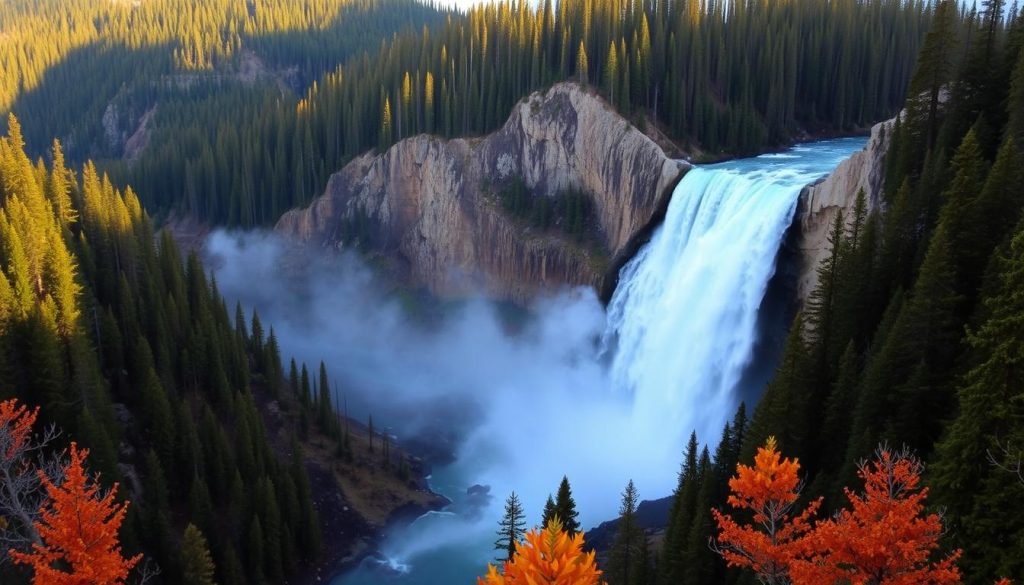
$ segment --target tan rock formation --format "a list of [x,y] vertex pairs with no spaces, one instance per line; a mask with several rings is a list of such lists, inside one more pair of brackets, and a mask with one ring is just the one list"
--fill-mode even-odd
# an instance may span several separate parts
[[829,254],[830,248],[827,238],[830,226],[840,210],[848,217],[854,205],[858,191],[864,189],[870,210],[878,207],[881,203],[884,174],[884,159],[890,140],[894,119],[875,125],[864,149],[845,160],[826,178],[802,191],[798,205],[796,220],[799,231],[797,242],[800,262],[797,286],[797,296],[800,303],[804,302],[817,285],[817,268],[822,260]]
[[[672,189],[689,166],[667,158],[659,147],[617,114],[603,100],[574,84],[564,83],[534,94],[517,104],[503,128],[485,138],[444,140],[429,135],[404,139],[380,155],[364,154],[331,177],[325,193],[305,209],[288,211],[279,221],[275,231],[302,243],[339,249],[355,229],[369,241],[371,249],[396,263],[406,283],[449,297],[482,292],[493,298],[523,301],[562,285],[591,285],[599,288],[615,258],[627,253],[631,239],[666,205]],[[554,230],[542,233],[505,213],[495,195],[499,187],[517,178],[523,181],[534,197],[550,197],[571,189],[585,193],[591,200],[601,236],[601,249],[585,248]]]

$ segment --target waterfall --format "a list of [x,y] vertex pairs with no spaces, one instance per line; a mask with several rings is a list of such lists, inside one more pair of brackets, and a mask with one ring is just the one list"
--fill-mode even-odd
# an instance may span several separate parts
[[676,187],[665,219],[648,244],[621,270],[619,284],[608,307],[605,345],[613,349],[610,375],[613,387],[633,393],[633,418],[686,434],[695,429],[703,442],[713,442],[739,403],[738,387],[753,359],[758,337],[758,313],[775,270],[778,252],[792,220],[801,188],[831,170],[852,149],[842,141],[833,141],[840,144],[833,150],[825,143],[743,161],[691,169]]
[[[525,506],[528,524],[538,520],[544,500],[567,475],[585,528],[615,516],[625,482],[634,480],[643,500],[668,496],[676,484],[681,452],[692,429],[712,448],[741,397],[760,391],[775,354],[760,341],[772,320],[775,339],[783,333],[782,319],[766,299],[782,241],[791,222],[801,188],[830,172],[840,161],[862,147],[865,139],[843,139],[798,146],[784,153],[693,168],[675,189],[664,221],[647,244],[623,268],[610,304],[603,308],[592,290],[576,290],[539,301],[523,329],[513,336],[479,304],[455,323],[425,335],[402,328],[384,337],[383,362],[373,370],[379,386],[391,379],[419,393],[436,387],[436,397],[455,395],[477,420],[451,464],[436,467],[431,484],[456,500],[448,514],[431,514],[386,538],[378,558],[331,582],[335,585],[470,583],[493,556],[494,528],[503,511],[504,497],[514,490]],[[330,312],[365,319],[354,363],[367,363],[368,332],[380,331],[395,323],[348,301]],[[488,486],[492,499],[478,502],[467,487]],[[348,323],[327,337],[337,339],[354,326]],[[604,335],[604,352],[595,352],[594,337]],[[354,343],[335,344],[347,352]]]

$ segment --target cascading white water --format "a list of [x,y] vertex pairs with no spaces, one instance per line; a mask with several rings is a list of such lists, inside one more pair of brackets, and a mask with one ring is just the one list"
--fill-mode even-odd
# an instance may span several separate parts
[[615,347],[610,374],[614,388],[633,392],[635,417],[688,432],[695,429],[703,442],[713,442],[723,423],[739,403],[737,387],[752,359],[758,336],[758,313],[776,267],[776,258],[803,187],[828,172],[862,140],[844,139],[797,147],[791,151],[689,170],[675,189],[663,224],[657,229],[649,243],[622,269],[618,286],[609,305],[605,347]]
[[620,282],[608,308],[609,335],[616,337],[617,345],[611,371],[613,386],[634,392],[634,415],[649,421],[663,421],[677,428],[696,429],[704,442],[737,405],[735,389],[751,359],[757,333],[758,310],[775,269],[775,260],[784,234],[790,225],[801,186],[785,182],[752,179],[734,172],[696,168],[688,172],[676,188],[664,222],[650,242],[622,269]]

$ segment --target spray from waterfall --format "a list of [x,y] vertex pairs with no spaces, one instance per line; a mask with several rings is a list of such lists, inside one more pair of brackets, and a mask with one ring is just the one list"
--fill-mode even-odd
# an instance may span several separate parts
[[[504,497],[514,489],[526,506],[528,523],[538,522],[542,505],[564,474],[570,478],[584,527],[615,516],[622,487],[632,478],[646,500],[671,494],[687,436],[695,429],[703,442],[713,444],[742,395],[756,395],[765,380],[749,380],[750,364],[759,357],[759,319],[785,231],[791,222],[800,188],[829,172],[838,162],[862,146],[864,139],[819,142],[782,153],[691,170],[675,189],[664,223],[645,247],[621,270],[619,287],[605,309],[590,289],[565,291],[537,302],[530,318],[511,333],[495,307],[481,300],[464,303],[427,328],[409,321],[397,300],[383,300],[372,274],[355,257],[328,265],[317,264],[304,276],[280,269],[285,249],[271,236],[216,233],[209,241],[210,254],[221,257],[216,271],[219,287],[227,297],[259,309],[262,322],[273,325],[284,353],[315,365],[323,358],[343,390],[353,415],[366,416],[360,405],[373,409],[375,423],[389,426],[394,434],[427,427],[456,428],[459,441],[453,464],[435,470],[432,486],[458,501],[449,514],[431,515],[387,539],[380,551],[391,582],[401,585],[470,582],[492,556],[493,533]],[[381,582],[380,568],[367,567],[338,578],[336,585],[367,585]],[[458,506],[473,484],[490,486],[490,503]]]

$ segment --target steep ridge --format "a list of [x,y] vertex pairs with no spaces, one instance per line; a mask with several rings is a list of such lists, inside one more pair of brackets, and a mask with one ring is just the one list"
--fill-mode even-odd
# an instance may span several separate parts
[[798,233],[796,242],[799,258],[799,269],[796,291],[798,302],[803,303],[818,284],[817,266],[831,252],[828,240],[829,228],[840,210],[847,218],[853,207],[859,190],[864,189],[869,209],[876,209],[881,203],[884,174],[884,160],[890,141],[895,118],[872,126],[870,138],[863,150],[854,154],[844,161],[827,177],[803,190],[799,198],[795,222]]
[[[409,285],[420,286],[447,298],[480,291],[492,298],[521,301],[561,285],[590,285],[600,289],[610,266],[621,264],[620,257],[628,254],[630,240],[664,209],[673,189],[689,166],[685,163],[669,159],[655,143],[632,126],[600,98],[572,83],[559,83],[545,92],[536,92],[519,103],[502,129],[484,138],[444,140],[424,134],[401,141],[382,154],[366,153],[332,176],[324,194],[305,209],[288,211],[279,221],[275,231],[301,243],[335,249],[345,248],[354,233],[376,254],[394,262],[397,274]],[[593,245],[583,245],[558,228],[542,230],[510,215],[498,201],[501,190],[520,180],[531,197],[555,198],[570,191],[583,193],[593,208],[591,229],[596,235]]]

